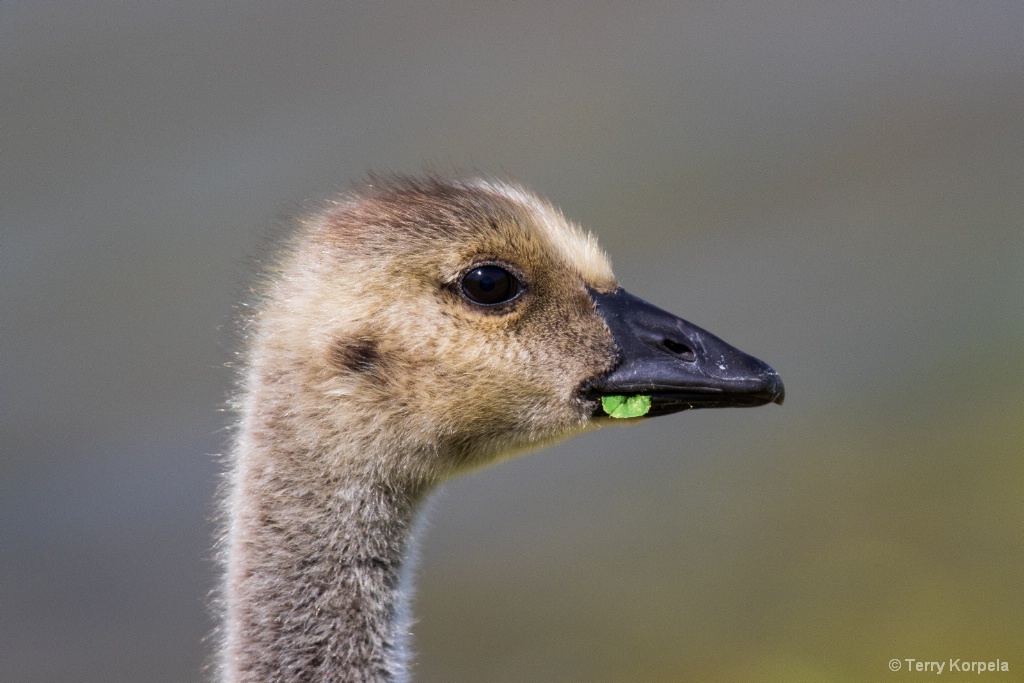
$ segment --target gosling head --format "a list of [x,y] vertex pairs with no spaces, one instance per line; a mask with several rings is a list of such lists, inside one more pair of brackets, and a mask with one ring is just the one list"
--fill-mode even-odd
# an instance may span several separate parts
[[318,466],[360,471],[427,484],[614,420],[604,413],[602,396],[643,395],[652,399],[647,417],[704,407],[751,406],[783,401],[783,386],[776,371],[701,329],[622,290],[595,238],[570,222],[550,204],[516,185],[480,180],[452,181],[432,178],[375,180],[303,225],[255,322],[261,343],[253,349],[251,371],[271,397],[281,420],[293,425],[290,436],[334,455]]

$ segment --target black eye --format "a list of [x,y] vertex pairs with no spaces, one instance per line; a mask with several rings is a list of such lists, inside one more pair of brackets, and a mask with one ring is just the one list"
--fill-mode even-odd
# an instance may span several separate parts
[[521,286],[517,278],[503,268],[492,265],[486,265],[475,268],[462,278],[462,290],[466,297],[475,303],[489,306],[506,302],[516,297],[521,290]]

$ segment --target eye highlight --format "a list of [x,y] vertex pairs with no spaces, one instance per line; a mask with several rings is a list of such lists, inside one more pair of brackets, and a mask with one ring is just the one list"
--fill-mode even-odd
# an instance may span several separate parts
[[492,306],[508,302],[517,297],[523,288],[519,280],[507,270],[499,266],[493,265],[481,265],[471,270],[462,278],[461,285],[462,292],[467,299],[479,305],[486,306]]

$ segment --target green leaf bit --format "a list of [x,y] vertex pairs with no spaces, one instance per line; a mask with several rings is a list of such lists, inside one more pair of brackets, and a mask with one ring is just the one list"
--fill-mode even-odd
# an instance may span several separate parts
[[648,413],[651,407],[651,396],[645,395],[626,396],[618,395],[602,396],[602,405],[603,409],[610,417],[617,418],[631,418],[643,416]]

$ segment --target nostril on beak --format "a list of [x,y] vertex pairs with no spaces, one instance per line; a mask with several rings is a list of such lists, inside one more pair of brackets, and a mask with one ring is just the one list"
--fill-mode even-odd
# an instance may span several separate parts
[[671,339],[665,338],[662,342],[663,346],[672,353],[679,356],[683,361],[692,362],[696,360],[696,355],[693,349],[689,346],[683,343]]

